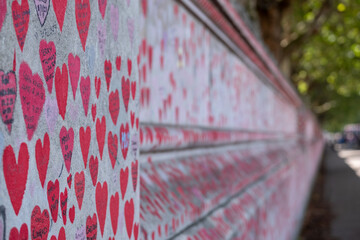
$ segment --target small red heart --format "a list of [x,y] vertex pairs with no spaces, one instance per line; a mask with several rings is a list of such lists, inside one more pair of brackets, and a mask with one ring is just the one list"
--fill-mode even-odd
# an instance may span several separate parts
[[98,168],[98,158],[93,156],[91,156],[89,162],[89,167],[91,178],[92,178],[93,186],[95,186],[97,182]]
[[128,106],[130,95],[130,83],[129,79],[125,80],[125,77],[122,77],[122,92],[123,100],[126,112],[128,111]]
[[48,182],[47,189],[47,197],[50,211],[52,218],[54,221],[56,223],[58,215],[59,197],[59,182],[57,179],[54,184],[52,181],[50,181]]
[[152,62],[153,50],[152,46],[149,46],[148,48],[148,52],[149,64],[149,68],[151,72],[152,66]]
[[132,70],[132,61],[133,60],[129,59],[127,60],[128,74],[130,76],[131,76]]
[[79,173],[75,173],[75,183],[74,181],[75,187],[75,192],[77,200],[79,207],[80,211],[81,210],[83,199],[84,194],[85,190],[85,176],[83,171]]
[[95,213],[94,214],[92,218],[90,217],[92,216],[88,216],[86,222],[86,235],[87,239],[93,240],[97,239],[97,217]]
[[69,174],[68,179],[67,177],[67,181],[69,188],[70,189],[71,189],[72,181],[72,174]]
[[109,110],[111,118],[114,124],[115,125],[116,125],[119,113],[120,107],[119,91],[117,89],[115,92],[111,92],[109,96]]
[[74,221],[75,215],[75,206],[73,205],[69,210],[69,218],[71,223],[75,222]]
[[139,127],[139,118],[136,118],[136,128],[138,131]]
[[100,158],[102,159],[104,145],[105,141],[106,127],[106,120],[104,116],[103,116],[101,120],[101,123],[99,118],[97,118],[96,123],[96,135],[99,148]]
[[39,54],[41,62],[44,75],[45,81],[48,87],[49,93],[52,93],[53,82],[55,69],[56,61],[56,48],[54,42],[50,41],[51,42],[47,43],[46,40],[41,40],[39,48]]
[[118,138],[116,134],[113,135],[112,132],[109,132],[108,135],[108,149],[111,162],[112,168],[114,169],[117,158],[118,148]]
[[122,168],[120,171],[120,187],[121,189],[122,199],[123,201],[126,193],[126,191],[128,182],[129,170],[127,166],[124,171]]
[[112,65],[110,61],[111,60],[106,60],[104,63],[104,68],[105,76],[107,87],[107,91],[109,91],[110,83],[112,75]]
[[123,124],[121,125],[120,130],[120,144],[122,153],[124,160],[126,160],[127,154],[128,151],[130,138],[129,127],[128,123],[126,123],[125,128]]
[[137,183],[138,175],[138,160],[135,160],[137,161],[131,163],[131,164],[132,180],[134,192],[136,192]]
[[50,142],[49,137],[47,133],[45,133],[44,138],[44,143],[42,146],[41,139],[38,139],[36,143],[35,150],[36,162],[40,181],[41,183],[43,189],[46,177],[48,166],[50,154]]
[[66,225],[67,217],[66,212],[67,214],[67,205],[68,195],[67,188],[65,188],[65,191],[60,193],[60,204],[62,216],[63,221],[64,225]]
[[95,123],[95,120],[97,112],[97,108],[96,104],[92,104],[92,111],[91,109],[92,113],[93,120]]
[[147,12],[147,0],[141,0],[142,7],[142,11],[145,18],[146,18]]
[[108,198],[108,188],[106,180],[103,184],[103,186],[102,187],[100,183],[97,183],[95,196],[96,198],[96,207],[100,225],[101,235],[103,236],[104,229],[106,217],[107,204]]
[[56,236],[53,235],[50,240],[66,240],[66,236],[64,227],[62,227],[59,232],[58,237],[57,239]]
[[61,32],[62,30],[63,24],[66,10],[67,8],[67,0],[52,0],[54,10],[60,29]]
[[21,51],[23,51],[24,43],[25,43],[26,37],[28,31],[30,12],[28,2],[28,0],[22,0],[21,6],[20,4],[19,6],[18,1],[13,1],[12,4],[12,13],[13,23],[15,30],[17,38]]
[[81,64],[80,63],[80,58],[76,54],[75,58],[71,52],[68,56],[68,63],[70,80],[72,88],[73,96],[74,100],[75,100],[77,88],[80,75],[80,68]]
[[46,240],[49,232],[49,228],[50,222],[48,210],[44,209],[42,213],[41,210],[39,206],[38,205],[34,207],[34,208],[31,215],[31,239]]
[[101,78],[96,76],[94,82],[95,80],[95,86],[97,100],[99,97],[101,86]]
[[65,166],[68,172],[69,174],[70,172],[72,157],[74,142],[74,133],[73,128],[71,128],[68,130],[64,127],[62,127],[62,128],[59,135],[61,148],[64,160]]
[[133,100],[135,100],[136,90],[136,82],[134,81],[132,82],[131,83],[131,91]]
[[14,209],[16,215],[18,215],[20,209],[22,204],[24,193],[25,192],[28,173],[29,163],[29,155],[28,148],[26,143],[22,143],[19,152],[18,157],[18,161],[16,158],[12,146],[10,145],[6,147],[3,153],[3,160],[2,158],[4,176],[11,203]]
[[102,18],[103,19],[104,19],[105,13],[106,12],[107,0],[98,0],[99,10],[101,14]]
[[[16,80],[16,76],[14,71],[10,71],[6,73],[1,70],[0,71],[0,79],[2,79],[2,81],[0,81],[0,89],[1,93],[0,100],[3,104],[0,105],[0,112],[3,122],[7,127],[10,134],[11,132],[12,126],[13,120],[14,122],[13,116],[16,98],[17,88]],[[6,2],[5,5],[6,7]]]
[[116,67],[119,72],[121,69],[121,56],[117,56],[116,59]]
[[62,117],[64,121],[65,119],[66,109],[67,105],[68,89],[68,72],[66,64],[63,64],[62,67],[62,72],[61,72],[59,67],[56,68],[55,79],[55,85],[57,104],[58,102],[59,113]]
[[129,239],[131,239],[133,225],[134,217],[134,203],[132,198],[130,201],[126,201],[125,203],[124,210],[124,214],[126,226],[127,231]]
[[132,112],[131,110],[130,114],[131,124],[132,129],[134,127],[135,117],[135,112]]
[[89,104],[91,88],[90,79],[89,75],[88,77],[84,78],[85,77],[81,77],[80,86],[80,91],[82,99],[84,111],[85,112],[85,116],[87,116]]
[[21,227],[19,232],[17,228],[15,227],[11,229],[9,237],[9,240],[27,240],[28,238],[28,229],[27,224],[23,223]]
[[112,227],[114,234],[115,235],[116,235],[118,222],[119,208],[119,195],[117,191],[114,196],[113,194],[110,199],[110,211]]
[[87,166],[87,162],[89,150],[91,139],[91,130],[89,126],[85,129],[87,130],[85,132],[84,127],[81,127],[79,133],[80,139],[80,143],[83,159],[85,168],[85,170]]
[[84,52],[86,50],[85,49],[88,33],[91,16],[91,12],[89,0],[76,0],[75,3],[75,14],[77,27]]
[[134,236],[135,240],[139,239],[138,238],[139,227],[139,223],[135,224],[137,223],[134,223],[134,231],[133,229],[134,233]]

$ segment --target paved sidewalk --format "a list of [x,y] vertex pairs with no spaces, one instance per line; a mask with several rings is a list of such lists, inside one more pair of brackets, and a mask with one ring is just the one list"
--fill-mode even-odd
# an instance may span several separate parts
[[324,162],[326,171],[324,187],[325,195],[326,200],[330,203],[334,218],[331,224],[331,235],[342,240],[360,240],[360,150],[343,150],[337,153],[328,148],[325,153],[325,162]]

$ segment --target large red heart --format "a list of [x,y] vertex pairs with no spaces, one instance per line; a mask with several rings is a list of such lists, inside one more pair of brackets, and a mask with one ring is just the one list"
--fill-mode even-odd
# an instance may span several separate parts
[[134,81],[132,82],[131,83],[131,91],[133,100],[135,100],[136,90],[136,82]]
[[98,0],[99,10],[101,14],[102,18],[103,19],[104,19],[105,13],[106,12],[107,0]]
[[97,182],[98,168],[98,158],[93,156],[91,156],[89,162],[89,169],[93,184],[93,186],[95,186]]
[[116,125],[119,113],[120,107],[119,91],[117,89],[115,92],[111,92],[109,96],[109,110],[111,118],[114,124]]
[[119,208],[119,195],[117,191],[114,196],[113,194],[110,199],[110,211],[112,227],[114,234],[115,235],[116,235],[118,222]]
[[113,135],[112,132],[109,132],[108,135],[108,149],[111,162],[113,170],[115,165],[117,159],[118,147],[118,138],[116,134]]
[[124,171],[122,168],[120,171],[120,185],[122,197],[122,199],[123,201],[126,193],[126,192],[128,181],[129,174],[129,170],[127,166]]
[[80,58],[76,54],[75,58],[71,52],[68,56],[68,63],[70,80],[73,94],[74,101],[75,100],[78,83],[80,75],[80,68],[81,64],[80,63]]
[[63,24],[66,10],[67,8],[67,0],[52,0],[54,10],[60,29],[61,32],[62,30]]
[[125,80],[125,77],[122,77],[122,95],[125,108],[126,112],[128,111],[128,106],[130,95],[130,83],[129,79]]
[[20,231],[20,233],[16,227],[15,227],[11,229],[9,237],[9,240],[27,240],[28,238],[28,228],[26,223],[25,223],[21,226]]
[[50,240],[66,240],[66,236],[64,227],[62,227],[59,232],[58,237],[57,239],[56,236],[53,235]]
[[100,183],[97,183],[95,196],[96,198],[96,207],[99,220],[100,228],[102,236],[103,236],[104,229],[106,217],[107,204],[108,198],[108,189],[107,182],[105,181],[102,187]]
[[13,115],[15,104],[16,97],[17,93],[16,76],[14,71],[9,71],[6,75],[1,69],[0,72],[0,93],[1,91],[0,100],[0,112],[2,119],[3,122],[7,127],[10,134],[11,132],[13,120]]
[[74,133],[73,128],[71,128],[68,130],[67,131],[65,127],[62,127],[62,128],[59,135],[61,148],[64,160],[65,165],[68,172],[69,173],[70,173],[71,163],[73,150],[74,140]]
[[84,109],[85,113],[85,116],[87,116],[89,104],[90,95],[91,87],[90,81],[90,77],[88,76],[87,78],[81,77],[80,88],[81,95]]
[[55,79],[55,83],[56,97],[58,105],[59,113],[62,117],[64,121],[65,119],[66,109],[67,105],[68,91],[68,72],[66,64],[63,64],[62,67],[62,72],[61,72],[59,67],[56,68]]
[[56,223],[58,215],[59,197],[59,182],[57,179],[54,184],[52,181],[50,181],[48,182],[47,189],[47,197],[50,211],[52,218],[54,221]]
[[128,72],[129,76],[131,76],[132,70],[132,61],[133,60],[129,59],[127,61]]
[[80,211],[81,210],[83,199],[84,194],[85,190],[85,176],[83,171],[79,173],[75,173],[74,185],[75,183],[75,192],[77,200],[79,207]]
[[85,168],[85,170],[87,166],[87,162],[89,150],[91,139],[91,130],[89,126],[85,129],[87,130],[85,132],[84,127],[81,127],[79,132],[80,138],[80,143],[83,159]]
[[129,127],[128,123],[126,123],[125,128],[123,124],[122,124],[120,128],[120,144],[122,153],[124,160],[126,160],[127,154],[128,151],[130,138]]
[[35,150],[35,154],[37,167],[39,175],[39,178],[42,186],[44,189],[44,185],[46,177],[48,166],[50,154],[50,142],[49,137],[47,133],[45,133],[44,138],[44,143],[42,146],[41,139],[38,139],[36,143]]
[[9,195],[12,204],[16,215],[18,215],[19,211],[21,207],[26,185],[28,173],[29,163],[29,155],[28,148],[26,143],[22,143],[19,151],[18,158],[18,162],[16,159],[12,146],[10,145],[6,147],[3,153],[3,166],[4,176]]
[[23,51],[23,47],[25,42],[29,24],[29,20],[30,12],[28,2],[28,0],[22,0],[21,6],[20,4],[19,6],[18,1],[13,1],[12,4],[12,13],[13,23],[15,30],[17,38],[21,51]]
[[105,141],[106,127],[106,120],[104,116],[103,116],[100,123],[100,119],[98,118],[96,122],[96,133],[99,150],[100,154],[100,158],[102,159],[104,145]]
[[121,56],[117,56],[116,59],[116,67],[119,72],[121,69]]
[[107,91],[109,91],[110,83],[112,75],[112,64],[110,60],[105,60],[104,64],[104,68],[105,76],[107,87]]
[[46,240],[49,232],[49,228],[50,222],[48,210],[44,209],[42,213],[41,210],[39,206],[37,204],[33,210],[31,216],[31,239],[34,240]]
[[126,226],[127,231],[129,239],[131,239],[133,225],[134,217],[134,203],[132,198],[130,201],[126,201],[125,204],[124,210],[124,214]]
[[47,43],[46,40],[41,40],[39,47],[39,53],[43,71],[46,84],[47,84],[49,93],[52,93],[54,74],[56,63],[56,48],[54,42],[50,41],[51,42]]
[[99,98],[100,91],[101,87],[101,78],[96,76],[94,82],[95,80],[95,85],[96,97]]
[[136,192],[137,183],[138,175],[138,160],[135,160],[137,161],[131,163],[131,164],[132,180],[134,192]]
[[75,206],[73,205],[69,210],[69,218],[71,223],[73,223],[75,218]]
[[38,121],[42,112],[43,106],[45,102],[45,92],[42,80],[38,74],[32,75],[32,71],[26,62],[22,62],[19,69],[20,75],[19,86],[20,92],[20,96],[24,118],[28,136],[28,140],[31,140],[35,131],[37,127]]
[[76,0],[75,3],[75,14],[77,27],[84,52],[85,50],[86,42],[88,34],[89,27],[91,16],[91,12],[89,0]]
[[66,212],[67,214],[67,205],[68,195],[67,188],[65,188],[64,192],[61,192],[60,195],[60,204],[62,216],[64,226],[65,224],[66,226],[67,217]]
[[91,109],[93,121],[95,122],[95,120],[97,112],[97,108],[96,104],[92,104],[92,109]]
[[96,240],[97,238],[97,217],[95,213],[94,213],[93,217],[89,216],[87,217],[86,224],[86,234],[87,240]]

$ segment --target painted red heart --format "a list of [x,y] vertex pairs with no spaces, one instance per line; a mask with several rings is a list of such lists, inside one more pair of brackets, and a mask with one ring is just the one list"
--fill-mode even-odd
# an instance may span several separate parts
[[68,172],[69,173],[70,173],[71,163],[73,150],[74,142],[74,133],[73,128],[71,128],[68,130],[67,131],[65,127],[62,127],[62,128],[59,135],[61,148],[64,160],[65,166]]
[[120,171],[120,185],[122,197],[122,199],[123,201],[126,193],[126,192],[128,181],[129,174],[129,170],[127,166],[124,171],[122,168]]
[[99,9],[102,17],[102,19],[104,19],[105,13],[106,12],[107,0],[98,0]]
[[37,167],[40,181],[41,183],[43,189],[46,177],[48,166],[50,154],[50,142],[49,137],[47,133],[45,133],[44,138],[44,143],[42,146],[41,139],[38,139],[36,143],[35,150],[35,154]]
[[2,93],[0,96],[0,102],[3,104],[0,104],[0,111],[3,123],[7,126],[9,133],[11,133],[12,126],[13,120],[14,122],[13,115],[17,93],[16,76],[14,71],[9,71],[9,72],[5,74],[1,69],[0,72],[0,92]]
[[131,91],[133,100],[135,100],[136,90],[136,82],[134,81],[132,82],[131,83]]
[[131,239],[133,225],[134,217],[134,203],[132,198],[130,201],[126,201],[125,204],[124,210],[124,214],[126,226],[127,231],[129,239]]
[[96,133],[99,150],[101,160],[102,158],[104,145],[105,141],[106,127],[106,120],[104,116],[103,116],[101,120],[101,123],[99,118],[97,118],[96,123]]
[[18,2],[19,1],[13,1],[12,4],[12,13],[13,23],[15,30],[19,46],[20,46],[21,51],[23,51],[24,44],[25,42],[29,24],[30,11],[29,9],[28,0],[22,0],[22,2],[20,6]]
[[115,235],[116,235],[118,222],[119,210],[119,195],[117,191],[114,196],[113,194],[110,199],[110,209],[111,221],[112,227],[114,234]]
[[81,95],[84,109],[85,115],[86,116],[87,116],[89,104],[90,95],[91,87],[90,81],[90,77],[88,76],[87,78],[81,77],[80,88]]
[[81,210],[83,199],[84,194],[85,190],[85,176],[83,171],[79,173],[78,172],[75,174],[75,178],[74,182],[75,188],[75,192],[79,208]]
[[71,189],[72,181],[72,174],[69,174],[68,179],[67,177],[67,182],[69,189]]
[[122,93],[124,105],[126,112],[128,111],[128,106],[130,95],[130,83],[129,79],[125,80],[125,77],[122,77]]
[[101,235],[103,236],[104,229],[105,225],[106,215],[107,206],[108,198],[108,188],[106,180],[103,184],[103,186],[102,187],[100,183],[97,183],[95,196],[96,198],[96,207],[99,220],[100,229],[101,231]]
[[95,186],[97,182],[98,168],[98,158],[93,156],[91,156],[89,162],[89,169],[93,185],[94,186]]
[[45,39],[40,41],[39,49],[39,53],[43,71],[44,76],[46,84],[47,84],[49,93],[52,93],[54,74],[56,63],[56,48],[54,42],[50,41],[48,44]]
[[92,104],[92,110],[91,108],[92,113],[92,117],[94,122],[95,122],[95,120],[97,112],[97,108],[96,104]]
[[95,213],[94,213],[93,217],[89,216],[87,217],[86,224],[86,234],[87,240],[96,240],[97,238],[97,217]]
[[119,113],[120,107],[119,91],[117,89],[115,92],[111,92],[109,96],[109,110],[111,118],[114,124],[115,125],[116,125]]
[[63,224],[66,225],[67,219],[67,205],[68,195],[67,188],[65,188],[64,192],[61,192],[60,195],[60,204],[62,216]]
[[80,139],[80,143],[83,159],[85,168],[85,170],[87,166],[87,162],[89,150],[91,139],[91,130],[89,126],[85,129],[87,130],[85,132],[84,127],[81,127],[79,133]]
[[67,7],[67,0],[52,0],[54,12],[55,12],[56,18],[59,25],[60,31],[62,31],[62,29],[64,21],[65,14]]
[[91,12],[89,0],[76,0],[75,3],[75,14],[77,27],[84,52],[86,50],[85,49],[88,33],[91,16]]
[[134,233],[134,236],[135,240],[139,239],[138,238],[139,227],[139,223],[135,224],[137,223],[134,223],[134,231],[133,229]]
[[131,125],[132,129],[134,127],[135,117],[135,112],[132,112],[131,110],[130,115]]
[[125,128],[123,124],[121,125],[120,130],[120,144],[122,153],[124,160],[126,160],[127,154],[128,151],[130,138],[129,127],[128,123],[126,123]]
[[75,218],[75,206],[73,205],[69,210],[69,218],[71,223],[73,223]]
[[3,160],[2,158],[3,166],[4,176],[9,195],[10,199],[16,215],[18,215],[19,211],[21,207],[26,186],[29,164],[29,154],[27,144],[22,142],[19,152],[17,161],[12,147],[11,145],[6,147],[3,153]]
[[107,91],[109,91],[110,84],[112,75],[112,62],[111,64],[110,60],[105,60],[104,64],[104,68],[105,76],[107,87]]
[[149,65],[149,69],[151,72],[152,66],[152,56],[153,50],[152,46],[150,46],[148,47],[148,51]]
[[142,10],[144,16],[146,19],[147,13],[147,0],[141,0]]
[[49,232],[49,228],[50,222],[48,210],[44,209],[42,213],[41,210],[39,206],[37,204],[33,210],[31,216],[31,239],[34,240],[46,240]]
[[22,62],[19,69],[20,75],[19,86],[20,92],[20,96],[24,118],[28,136],[28,140],[31,140],[35,131],[37,127],[38,121],[42,112],[45,101],[45,92],[42,80],[38,74],[32,75],[32,71],[26,62]]
[[11,229],[9,237],[9,240],[27,240],[28,238],[28,229],[27,224],[23,223],[21,227],[19,232],[17,228],[15,227]]
[[64,121],[65,119],[66,109],[67,105],[68,91],[68,72],[66,64],[62,64],[62,73],[59,67],[56,68],[55,79],[55,83],[56,97],[58,105],[59,113],[62,117]]
[[1,31],[3,23],[5,19],[7,11],[7,1],[5,0],[0,0],[0,31]]
[[139,128],[139,118],[136,118],[136,127],[138,131]]
[[112,168],[114,169],[117,158],[118,148],[118,138],[116,134],[113,135],[112,132],[109,132],[108,135],[108,149],[111,162]]
[[79,56],[74,56],[71,52],[68,56],[68,63],[70,80],[73,94],[74,101],[75,100],[78,84],[79,79],[80,75],[80,67],[81,65]]
[[137,183],[138,175],[138,160],[135,160],[137,161],[131,163],[131,164],[132,180],[134,192],[136,192]]
[[50,211],[53,221],[56,223],[58,215],[59,197],[59,182],[57,179],[54,184],[52,181],[50,181],[48,182],[47,189],[47,197]]
[[116,67],[119,72],[121,69],[121,56],[117,56],[116,59]]
[[99,97],[101,86],[101,78],[99,77],[95,77],[95,87],[97,100]]
[[66,240],[66,236],[64,227],[62,227],[59,232],[58,237],[57,239],[56,236],[53,235],[50,240]]
[[128,74],[130,76],[131,76],[132,70],[132,61],[133,60],[129,59],[127,60]]

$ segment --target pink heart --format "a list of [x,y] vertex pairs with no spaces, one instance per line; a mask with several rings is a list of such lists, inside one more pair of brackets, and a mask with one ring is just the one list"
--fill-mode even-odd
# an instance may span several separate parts
[[119,9],[113,5],[112,6],[111,4],[110,9],[111,27],[112,33],[115,41],[117,41],[118,36],[119,24]]
[[35,6],[37,13],[41,26],[43,26],[45,22],[46,18],[47,17],[50,5],[50,0],[34,0]]
[[132,18],[128,18],[127,21],[128,31],[131,42],[131,44],[133,43],[134,39],[134,19]]
[[60,143],[64,160],[66,169],[67,169],[68,173],[70,173],[71,162],[73,149],[74,141],[74,133],[73,128],[71,128],[68,130],[67,131],[65,127],[62,127],[59,137],[60,139]]
[[105,49],[106,37],[106,29],[105,24],[103,24],[100,22],[99,21],[98,28],[98,38],[99,44],[98,44],[100,52],[102,57],[104,56]]
[[45,110],[46,123],[47,121],[48,128],[51,134],[53,133],[59,114],[58,113],[58,108],[56,100],[49,97],[49,98],[46,99],[45,105],[44,108],[45,106],[44,112]]

